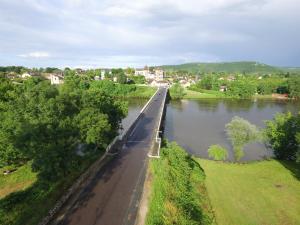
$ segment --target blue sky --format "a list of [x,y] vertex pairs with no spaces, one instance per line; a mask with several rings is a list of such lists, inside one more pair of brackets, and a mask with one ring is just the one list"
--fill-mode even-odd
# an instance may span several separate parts
[[43,67],[47,66],[92,68],[97,67],[125,67],[130,66],[137,67],[145,65],[179,64],[189,62],[214,62],[251,60],[279,66],[300,66],[300,0],[294,0],[129,0],[0,0],[0,65],[22,65],[30,67]]

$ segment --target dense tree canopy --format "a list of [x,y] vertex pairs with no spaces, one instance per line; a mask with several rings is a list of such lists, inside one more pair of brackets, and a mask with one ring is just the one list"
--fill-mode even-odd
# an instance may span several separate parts
[[293,76],[295,77],[290,78],[288,82],[288,87],[290,94],[291,97],[299,99],[300,97],[300,76]]
[[232,97],[243,98],[249,98],[253,96],[256,92],[256,86],[255,82],[247,79],[239,79],[230,83],[227,90],[226,94]]
[[266,121],[266,126],[265,133],[270,146],[273,150],[276,157],[280,159],[294,160],[295,162],[296,160],[300,161],[300,114],[296,115],[293,115],[290,113],[281,114],[276,115],[273,120]]
[[32,167],[42,178],[53,179],[64,176],[76,168],[79,158],[77,152],[77,147],[79,143],[88,145],[93,149],[97,146],[101,149],[105,148],[110,141],[117,133],[120,127],[121,119],[125,117],[126,113],[126,105],[116,99],[108,93],[99,88],[91,87],[86,80],[70,72],[66,75],[64,85],[59,87],[53,86],[47,81],[32,78],[19,85],[13,84],[8,80],[3,80],[0,85],[1,92],[0,99],[0,117],[1,121],[0,128],[0,167],[8,165],[16,165],[24,163],[28,160],[32,160]]

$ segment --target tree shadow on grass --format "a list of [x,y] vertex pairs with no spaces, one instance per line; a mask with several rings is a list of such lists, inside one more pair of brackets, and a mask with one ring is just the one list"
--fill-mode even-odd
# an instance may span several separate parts
[[298,164],[292,161],[280,160],[277,161],[279,162],[287,169],[291,172],[293,176],[299,180],[300,180],[300,164]]

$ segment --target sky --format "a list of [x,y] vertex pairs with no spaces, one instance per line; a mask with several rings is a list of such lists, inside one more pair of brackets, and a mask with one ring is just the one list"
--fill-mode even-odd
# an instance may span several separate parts
[[20,0],[0,0],[0,66],[21,65],[29,67],[43,67],[50,66],[63,68],[68,67],[94,68],[99,67],[140,67],[147,65],[181,64],[191,62],[218,62],[241,61],[256,61],[277,66],[300,66],[300,0]]

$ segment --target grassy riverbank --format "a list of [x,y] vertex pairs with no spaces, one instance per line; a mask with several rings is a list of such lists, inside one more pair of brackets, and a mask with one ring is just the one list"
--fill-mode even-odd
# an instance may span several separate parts
[[174,143],[170,143],[161,149],[161,158],[151,160],[150,165],[152,181],[152,187],[149,210],[146,221],[146,225],[163,224],[213,224],[213,217],[210,205],[208,200],[204,182],[205,176],[199,164],[195,161],[180,147]]
[[[209,98],[222,99],[236,99],[229,96],[226,96],[225,93],[217,91],[207,90],[206,90],[202,92],[185,89],[185,94],[183,98],[186,99],[205,99]],[[251,98],[255,99],[277,99],[270,95],[256,95]]]
[[224,93],[215,91],[211,91],[201,92],[185,89],[185,94],[183,98],[186,99],[195,99],[212,98],[228,98]]
[[153,87],[145,86],[136,86],[136,90],[132,92],[129,92],[126,96],[126,98],[151,98],[154,93],[156,92],[157,88]]
[[254,225],[267,224],[271,225],[282,224],[291,225],[296,224],[300,224],[300,183],[299,179],[300,175],[300,168],[291,163],[281,163],[275,160],[258,162],[246,164],[234,164],[217,162],[199,159],[198,161],[204,170],[206,176],[205,183],[211,203],[215,213],[217,224],[224,225],[238,225],[245,224]]

